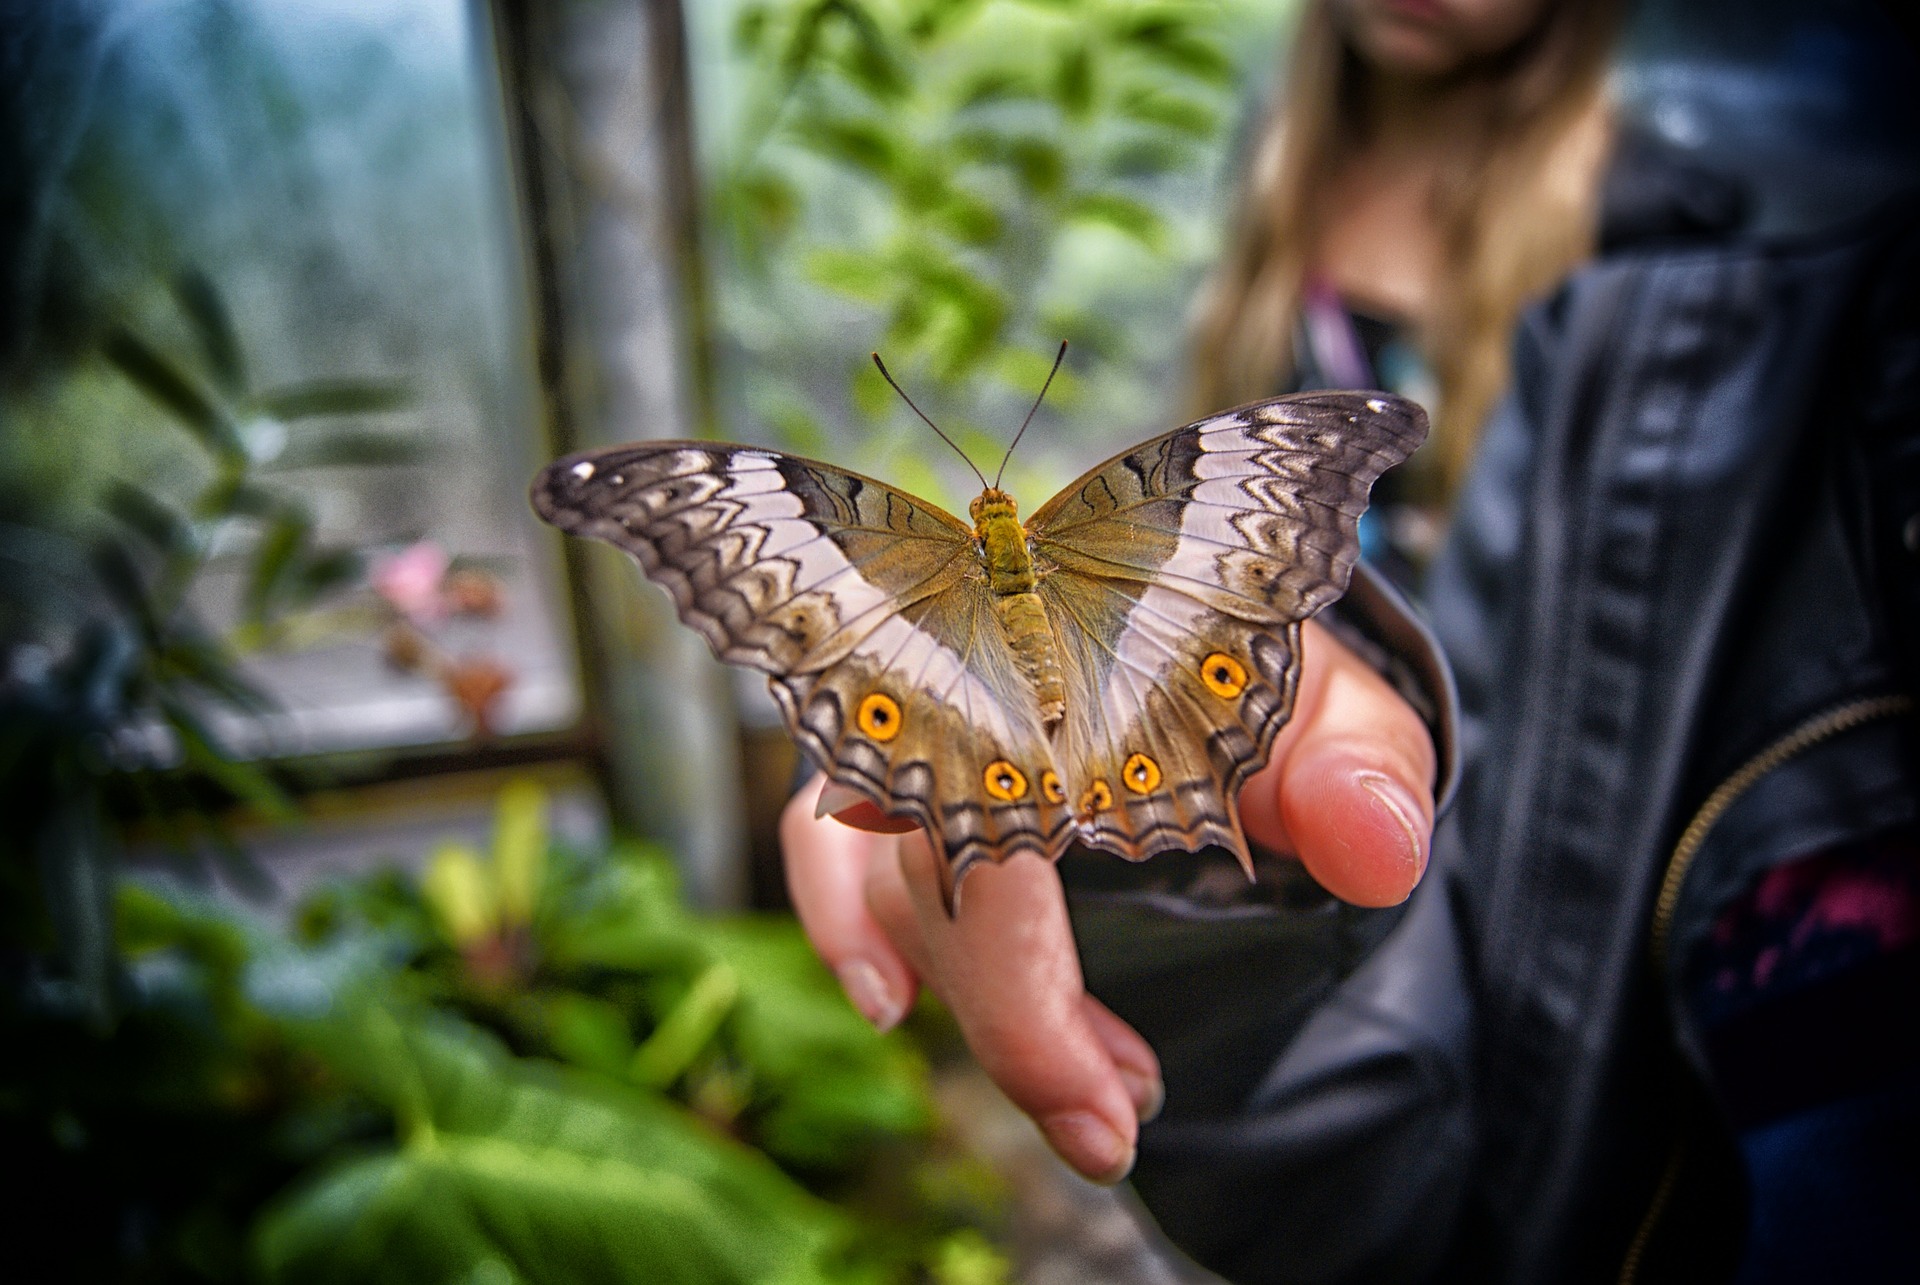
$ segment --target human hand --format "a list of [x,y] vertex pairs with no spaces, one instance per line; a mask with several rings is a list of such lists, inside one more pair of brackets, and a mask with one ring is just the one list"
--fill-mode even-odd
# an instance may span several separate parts
[[[790,802],[782,816],[781,837],[789,888],[804,931],[860,1011],[882,1030],[897,1024],[924,983],[949,1007],[980,1064],[1013,1102],[1035,1120],[1057,1154],[1093,1181],[1118,1182],[1131,1168],[1139,1122],[1157,1112],[1162,1095],[1158,1059],[1142,1037],[1085,990],[1059,876],[1052,865],[1030,854],[976,867],[966,877],[963,913],[950,919],[943,908],[935,856],[919,828],[863,803],[821,820],[813,815],[825,777],[817,777]],[[1425,869],[1433,822],[1434,749],[1423,721],[1377,673],[1311,621],[1304,630],[1301,679],[1293,717],[1278,735],[1268,765],[1245,784],[1238,802],[1243,825],[1253,843],[1295,854],[1329,892],[1358,905],[1392,905],[1407,897]]]

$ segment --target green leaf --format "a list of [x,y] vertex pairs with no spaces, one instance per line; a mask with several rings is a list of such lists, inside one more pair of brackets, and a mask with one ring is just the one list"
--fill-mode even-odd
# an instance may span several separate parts
[[1207,83],[1224,87],[1232,85],[1235,79],[1235,70],[1232,60],[1213,43],[1184,24],[1171,24],[1149,20],[1136,28],[1131,37],[1133,47],[1140,53],[1163,66]]
[[618,1007],[608,1001],[589,995],[562,991],[548,998],[543,1006],[547,1037],[555,1052],[571,1064],[615,1078],[625,1076],[633,1051],[633,1039],[627,1020]]
[[956,111],[1004,102],[1046,102],[1049,97],[1039,81],[1026,71],[995,67],[972,73],[962,78],[955,93]]
[[251,557],[245,603],[249,618],[256,623],[264,622],[280,604],[286,583],[297,569],[301,555],[306,549],[311,533],[311,523],[304,513],[283,509],[271,519]]
[[1096,92],[1093,58],[1085,45],[1075,45],[1061,51],[1055,67],[1051,89],[1053,98],[1065,115],[1072,120],[1085,120],[1091,113]]
[[1159,214],[1144,202],[1115,193],[1096,192],[1081,195],[1068,204],[1067,213],[1073,219],[1108,226],[1137,241],[1147,249],[1156,252],[1162,249],[1169,234],[1167,226]]
[[773,16],[771,5],[766,3],[750,3],[742,6],[736,15],[732,35],[733,45],[736,51],[746,54],[758,54],[770,28]]
[[811,251],[803,261],[803,271],[809,280],[836,293],[864,303],[881,303],[893,296],[896,286],[894,274],[871,255],[839,249],[828,248]]
[[197,714],[181,700],[163,693],[157,698],[161,709],[179,742],[188,766],[210,778],[238,799],[253,806],[275,822],[291,823],[299,818],[298,806],[262,766],[233,758]]
[[185,515],[171,505],[141,488],[125,481],[115,480],[109,484],[102,498],[103,505],[113,517],[168,558],[189,559],[199,555],[200,541],[194,526]]
[[877,124],[862,120],[822,118],[810,118],[795,123],[791,131],[796,142],[805,149],[856,170],[884,179],[891,179],[899,168],[901,148],[899,139]]
[[[852,399],[857,410],[870,421],[880,421],[890,414],[898,401],[898,396],[869,362],[861,362],[853,374],[852,385]],[[903,345],[889,345],[896,354]]]
[[1122,179],[1153,178],[1187,169],[1196,163],[1199,153],[1192,145],[1158,134],[1137,134],[1112,144],[1101,153],[1099,167],[1103,173]]
[[195,506],[198,515],[205,518],[248,517],[271,521],[297,513],[296,507],[274,490],[246,481],[244,476],[237,475],[217,481],[202,495]]
[[108,595],[139,629],[149,647],[156,650],[164,645],[164,623],[159,617],[145,581],[132,554],[118,538],[102,537],[94,542],[90,550],[90,561],[97,580]]
[[1009,1285],[1015,1279],[1013,1265],[1006,1256],[976,1231],[967,1229],[943,1237],[927,1265],[934,1285]]
[[364,570],[364,557],[357,549],[343,548],[311,553],[303,562],[291,588],[289,605],[302,608],[323,596],[359,582]]
[[474,849],[463,843],[448,841],[436,847],[421,881],[421,893],[450,945],[464,948],[493,936],[499,928],[500,912],[498,889]]
[[333,1021],[315,1028],[310,1041],[340,1076],[410,1122],[409,1141],[396,1150],[337,1161],[270,1210],[259,1226],[256,1244],[264,1276],[275,1283],[456,1281],[494,1263],[521,1281],[597,1285],[601,1282],[807,1283],[829,1279],[829,1265],[852,1231],[842,1216],[809,1196],[760,1157],[705,1131],[659,1100],[506,1058],[494,1043],[457,1024],[375,1013]]
[[717,963],[705,970],[634,1054],[627,1073],[636,1083],[662,1089],[678,1079],[712,1040],[738,1000],[740,992],[739,976],[726,963]]
[[1141,88],[1124,94],[1118,106],[1119,114],[1126,118],[1164,128],[1172,132],[1203,140],[1211,138],[1220,131],[1222,124],[1220,113],[1212,106],[1202,101],[1156,88]]
[[961,243],[972,246],[986,246],[998,240],[1002,232],[1002,221],[998,212],[987,202],[964,192],[955,190],[931,213],[931,221]]
[[889,48],[884,37],[875,24],[853,24],[860,36],[840,58],[840,68],[849,82],[880,102],[894,102],[906,95],[912,85],[907,74]]
[[230,462],[244,462],[247,453],[231,420],[218,403],[173,364],[130,331],[117,326],[108,333],[102,350],[107,359],[194,435],[218,458]]
[[405,409],[418,400],[410,384],[395,380],[325,379],[286,385],[259,394],[253,405],[262,413],[282,420],[326,416],[347,416],[382,413]]
[[[1055,373],[1053,366],[1053,355],[1025,347],[1013,347],[1002,350],[995,358],[992,371],[993,377],[1025,398],[1035,398],[1046,386],[1048,404],[1058,408],[1069,408],[1077,402],[1082,392],[1082,384],[1071,368],[1072,358]],[[1046,383],[1051,373],[1052,384]]]
[[1006,134],[993,130],[969,130],[958,133],[954,141],[955,150],[965,158],[1009,168],[1029,196],[1043,200],[1053,198],[1063,187],[1070,166],[1065,151],[1048,137],[1034,134]]
[[765,168],[738,177],[721,188],[718,198],[726,214],[735,239],[754,252],[758,251],[762,240],[777,242],[787,236],[797,225],[802,204],[798,191],[786,177]]
[[424,444],[416,437],[398,434],[339,429],[331,431],[309,431],[298,434],[272,462],[272,471],[279,472],[310,468],[388,466],[410,464],[419,461],[425,453]]
[[502,920],[509,925],[531,924],[544,878],[548,844],[548,798],[545,790],[537,782],[522,778],[509,783],[498,795],[493,845],[494,878]]
[[189,623],[174,629],[156,659],[161,673],[198,687],[222,703],[250,713],[265,713],[274,707],[270,698],[244,676],[228,649]]
[[240,396],[245,389],[246,376],[243,352],[224,301],[210,279],[197,269],[188,269],[177,276],[174,283],[174,295],[193,326],[216,382],[231,396]]

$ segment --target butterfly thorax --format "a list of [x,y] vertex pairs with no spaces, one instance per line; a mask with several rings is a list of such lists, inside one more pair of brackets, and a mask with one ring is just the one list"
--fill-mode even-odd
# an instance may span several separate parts
[[999,596],[1033,592],[1037,584],[1024,526],[1018,521],[1015,501],[1004,492],[989,487],[973,500],[969,508],[980,553],[993,592]]
[[978,549],[1001,624],[1009,644],[1034,690],[1043,723],[1050,728],[1059,722],[1065,710],[1065,687],[1056,639],[1036,587],[1037,578],[1024,526],[1018,521],[1015,500],[996,488],[988,488],[973,500],[968,511],[973,520]]

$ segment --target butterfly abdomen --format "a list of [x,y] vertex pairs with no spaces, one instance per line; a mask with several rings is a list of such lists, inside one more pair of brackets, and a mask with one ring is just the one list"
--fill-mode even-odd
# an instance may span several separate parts
[[1032,682],[1043,723],[1051,729],[1062,718],[1065,707],[1065,685],[1056,641],[1039,595],[1035,591],[996,597],[996,609],[1009,643],[1026,677]]

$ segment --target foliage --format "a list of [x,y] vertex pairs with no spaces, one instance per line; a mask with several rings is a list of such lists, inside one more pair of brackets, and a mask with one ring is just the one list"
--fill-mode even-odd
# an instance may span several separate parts
[[301,490],[274,478],[278,468],[398,457],[405,443],[359,428],[356,417],[402,405],[406,390],[381,382],[331,381],[255,390],[220,296],[205,278],[188,272],[174,282],[175,305],[196,342],[191,364],[123,327],[109,327],[100,345],[101,378],[117,378],[144,396],[147,410],[126,435],[157,437],[183,466],[160,480],[139,476],[88,477],[92,495],[47,494],[17,456],[0,476],[0,561],[9,568],[0,639],[7,666],[0,688],[0,794],[11,821],[0,854],[12,941],[57,942],[79,1002],[102,1021],[106,1015],[116,831],[108,811],[146,816],[174,849],[184,852],[209,839],[237,858],[217,830],[200,823],[211,801],[237,800],[272,818],[291,815],[291,801],[271,773],[232,752],[219,719],[262,713],[265,704],[203,612],[212,578],[235,580],[242,633],[264,639],[286,618],[359,577],[354,550],[320,546]]
[[[1052,397],[1083,426],[1138,433],[1141,417],[1173,412],[1163,389],[1179,352],[1168,343],[1197,270],[1211,255],[1213,227],[1207,198],[1249,59],[1265,64],[1277,9],[1212,0],[760,0],[738,5],[733,35],[746,80],[715,169],[714,204],[721,231],[720,326],[739,364],[745,410],[796,449],[822,450],[835,420],[865,421],[869,432],[905,415],[850,333],[874,344],[978,463],[996,461],[1010,426],[1040,386],[1056,343],[1068,338],[1076,350]],[[928,487],[924,429],[880,444],[884,475]],[[847,376],[840,388],[820,381],[822,368]]]
[[39,1278],[99,1279],[713,1282],[922,1280],[953,1285],[1005,1279],[1005,1263],[975,1228],[995,1213],[978,1169],[939,1150],[923,1060],[902,1034],[881,1036],[854,1015],[791,921],[698,918],[680,903],[666,859],[639,847],[586,856],[549,842],[542,793],[524,782],[504,792],[491,851],[443,846],[417,881],[388,870],[329,886],[279,928],[203,895],[139,881],[121,888],[116,1023],[94,1030],[42,989],[17,992],[1,1015],[10,1044],[36,1053],[10,1062],[0,1104],[0,1143],[39,1176],[23,1207],[34,1230],[9,1248]]
[[923,1064],[909,1045],[880,1039],[848,1004],[790,920],[771,918],[710,919],[685,908],[672,862],[655,848],[625,844],[598,861],[549,845],[540,789],[524,782],[502,792],[491,853],[448,842],[433,853],[418,890],[390,880],[358,885],[318,899],[305,911],[304,928],[317,942],[356,927],[403,932],[411,965],[433,997],[496,1029],[520,1052],[553,1058],[636,1088],[672,1092],[718,1126],[747,1139],[796,1170],[825,1178],[842,1172],[884,1137],[922,1133],[931,1125]]
[[484,1273],[503,1280],[570,1282],[600,1281],[799,1282],[827,1279],[826,1266],[852,1230],[845,1216],[807,1194],[765,1160],[714,1136],[657,1096],[617,1090],[556,1068],[513,1059],[473,1027],[441,1017],[407,1018],[368,1004],[307,1034],[348,1087],[392,1113],[400,1128],[395,1144],[333,1160],[263,1220],[257,1236],[263,1272],[270,1281],[465,1281]]

